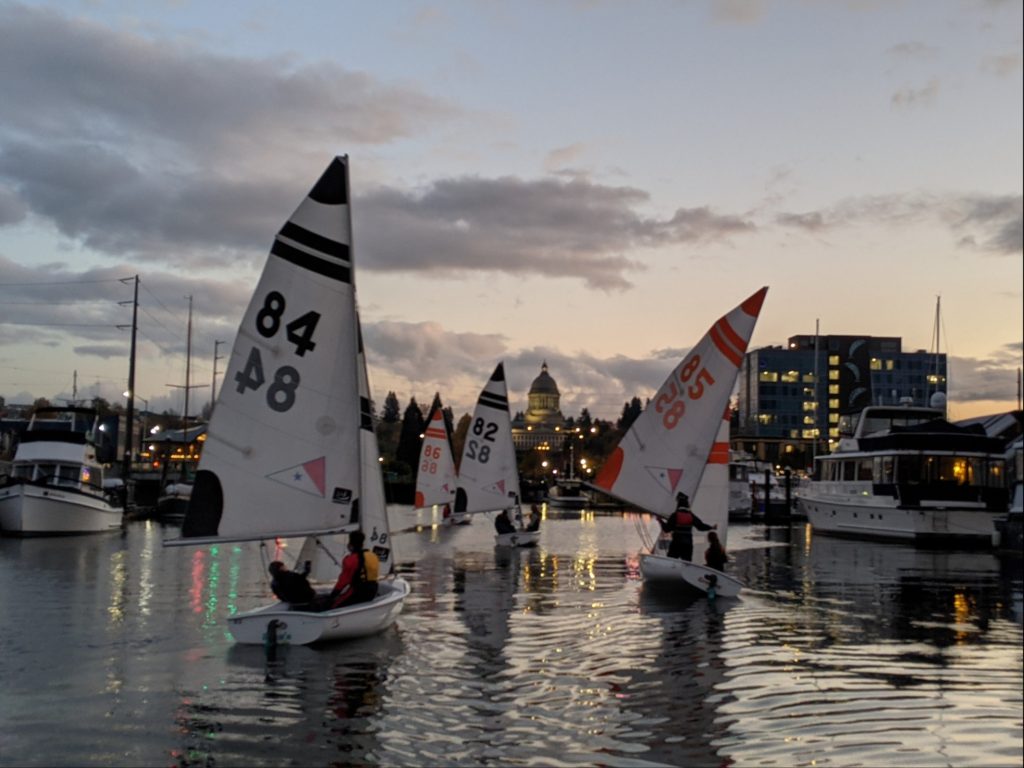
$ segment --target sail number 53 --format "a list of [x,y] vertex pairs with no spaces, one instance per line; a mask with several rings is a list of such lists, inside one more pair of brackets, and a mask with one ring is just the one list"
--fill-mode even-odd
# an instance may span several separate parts
[[[272,381],[266,391],[267,406],[278,412],[286,412],[293,407],[301,378],[297,369],[289,365],[282,365],[273,374]],[[321,313],[309,311],[285,323],[286,339],[295,346],[295,355],[302,357],[316,347],[313,337]],[[264,304],[255,317],[256,331],[265,338],[273,338],[280,330],[286,307],[285,297],[279,292],[273,290],[265,296]],[[260,390],[266,382],[262,358],[259,348],[252,346],[244,367],[235,374],[236,389],[239,394],[244,394],[247,389]]]
[[663,423],[666,429],[674,429],[683,417],[686,409],[686,400],[699,400],[705,392],[705,385],[712,386],[716,380],[706,368],[701,367],[701,359],[699,355],[695,355],[680,368],[678,383],[673,377],[667,389],[659,394],[655,401],[655,411],[662,415]]

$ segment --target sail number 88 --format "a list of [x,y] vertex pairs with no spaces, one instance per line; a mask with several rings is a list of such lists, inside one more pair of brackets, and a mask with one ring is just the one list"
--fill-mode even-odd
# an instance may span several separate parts
[[[292,408],[296,399],[296,392],[301,380],[298,370],[291,365],[282,365],[273,373],[273,379],[266,392],[267,406],[277,412],[286,412]],[[302,357],[316,347],[313,337],[321,313],[309,311],[286,323],[285,328],[287,341],[294,345],[296,355]],[[279,291],[271,291],[266,296],[262,307],[255,317],[256,331],[265,338],[272,338],[280,330],[286,307],[285,297]],[[243,368],[235,374],[236,391],[243,395],[248,388],[257,391],[267,382],[260,349],[253,345]]]

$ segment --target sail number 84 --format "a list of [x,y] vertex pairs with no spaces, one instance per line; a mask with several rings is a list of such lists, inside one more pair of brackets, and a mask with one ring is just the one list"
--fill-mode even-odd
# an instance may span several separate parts
[[[273,374],[273,379],[266,392],[267,405],[274,411],[285,412],[293,407],[301,378],[297,369],[289,365],[282,365]],[[286,340],[294,345],[296,355],[301,357],[316,347],[313,336],[321,314],[317,312],[309,311],[285,324]],[[261,336],[268,339],[274,337],[280,329],[286,306],[284,295],[272,290],[265,298],[263,306],[257,314],[255,320],[256,329]],[[243,368],[235,374],[236,389],[239,394],[244,394],[247,389],[257,391],[267,382],[260,349],[253,345]]]

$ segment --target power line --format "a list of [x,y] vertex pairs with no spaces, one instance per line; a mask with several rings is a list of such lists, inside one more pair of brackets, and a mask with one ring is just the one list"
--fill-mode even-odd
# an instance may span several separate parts
[[111,279],[84,280],[62,281],[31,282],[23,283],[0,283],[0,288],[11,287],[27,287],[34,286],[65,285],[92,284],[120,282],[119,278]]

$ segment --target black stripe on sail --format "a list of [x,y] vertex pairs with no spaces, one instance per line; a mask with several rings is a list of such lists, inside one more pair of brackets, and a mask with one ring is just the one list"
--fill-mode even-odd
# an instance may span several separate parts
[[310,192],[309,197],[316,202],[327,205],[342,205],[348,203],[347,167],[346,158],[336,157],[331,163]]
[[500,410],[508,410],[508,398],[503,396],[489,393],[482,393],[478,400],[478,404]]
[[302,268],[345,283],[351,283],[351,266],[329,261],[288,245],[276,239],[269,252],[274,255]]
[[360,428],[366,430],[373,431],[373,427],[370,406],[370,400],[366,397],[360,396]]
[[311,249],[339,259],[350,261],[350,248],[348,244],[333,240],[318,234],[289,221],[282,228],[278,235],[285,237]]

